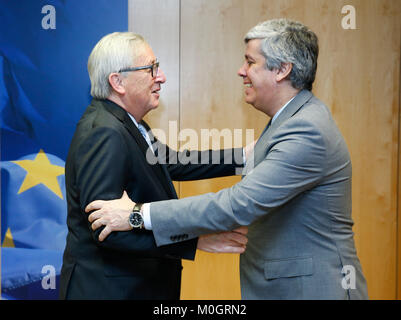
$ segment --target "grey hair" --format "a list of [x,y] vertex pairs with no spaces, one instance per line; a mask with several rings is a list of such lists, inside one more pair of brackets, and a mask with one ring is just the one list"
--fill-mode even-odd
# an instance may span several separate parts
[[246,35],[244,41],[246,43],[253,39],[261,39],[261,52],[266,59],[266,65],[269,70],[277,69],[281,68],[282,63],[292,63],[293,66],[289,78],[293,87],[297,89],[303,89],[312,90],[312,86],[316,76],[317,62],[319,50],[318,43],[318,39],[315,33],[299,22],[283,19],[275,19],[260,23],[251,29]]
[[91,93],[92,97],[100,99],[105,99],[111,95],[111,89],[108,78],[111,73],[116,72],[124,68],[131,67],[136,58],[140,55],[141,51],[147,44],[143,37],[141,35],[130,32],[115,32],[105,36],[96,44],[91,53],[88,60],[88,71],[91,83]]

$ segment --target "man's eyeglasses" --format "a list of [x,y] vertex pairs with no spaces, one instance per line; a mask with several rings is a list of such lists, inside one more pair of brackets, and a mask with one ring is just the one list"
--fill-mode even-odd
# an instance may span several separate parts
[[152,78],[156,77],[158,73],[159,66],[159,62],[157,60],[156,62],[150,65],[143,66],[137,67],[133,67],[121,69],[118,72],[118,73],[134,71],[149,69],[151,69],[151,72]]

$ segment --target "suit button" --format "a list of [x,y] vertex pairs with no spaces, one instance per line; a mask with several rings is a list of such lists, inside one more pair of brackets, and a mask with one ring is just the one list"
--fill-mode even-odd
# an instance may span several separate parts
[[183,237],[184,240],[188,239],[189,235],[188,237],[188,234],[184,234]]
[[178,236],[171,236],[170,239],[172,241],[176,241],[177,237]]

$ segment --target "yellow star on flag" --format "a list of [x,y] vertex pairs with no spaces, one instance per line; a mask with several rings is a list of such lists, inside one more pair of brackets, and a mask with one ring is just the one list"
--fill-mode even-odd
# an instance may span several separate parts
[[15,246],[11,232],[10,228],[8,228],[6,232],[5,237],[3,241],[2,247],[9,247],[14,248]]
[[48,158],[42,148],[36,156],[34,160],[27,160],[11,161],[18,165],[27,171],[25,178],[17,194],[19,194],[37,185],[42,183],[44,185],[62,199],[63,199],[62,192],[57,179],[58,175],[63,175],[65,171],[64,167],[51,164]]

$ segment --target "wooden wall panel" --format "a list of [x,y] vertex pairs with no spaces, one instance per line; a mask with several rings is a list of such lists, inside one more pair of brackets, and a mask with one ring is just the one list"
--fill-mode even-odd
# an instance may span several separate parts
[[[400,135],[399,91],[400,87],[400,40],[401,2],[397,0],[217,0],[130,0],[130,29],[143,34],[148,39],[159,58],[168,80],[162,92],[161,106],[147,117],[152,127],[167,128],[169,120],[177,120],[179,129],[191,128],[200,134],[201,129],[214,128],[220,130],[253,128],[257,138],[267,122],[268,117],[243,102],[243,88],[241,79],[235,74],[243,61],[244,48],[243,37],[250,28],[260,21],[272,18],[283,17],[301,21],[313,29],[319,37],[320,49],[318,72],[313,92],[328,105],[348,144],[353,164],[353,208],[354,228],[357,250],[368,282],[369,294],[372,299],[395,299],[397,292],[401,299],[401,239],[396,235],[401,233],[400,210]],[[198,252],[195,262],[184,262],[182,299],[239,299],[238,255],[212,255]],[[240,181],[238,177],[180,183],[180,197],[216,191]],[[356,30],[345,30],[340,26],[343,15],[340,10],[346,5],[353,5],[356,10]],[[206,144],[198,140],[193,147],[205,148]]]
[[[144,120],[149,124],[160,141],[167,142],[173,149],[178,149],[177,139],[173,136],[175,130],[168,130],[175,127],[179,130],[179,112],[180,100],[179,96],[180,72],[180,0],[128,0],[129,6],[128,18],[129,24],[129,31],[141,34],[151,46],[160,63],[160,67],[166,75],[166,83],[161,86],[159,107],[146,115]],[[178,195],[180,188],[179,183],[174,182]]]
[[[399,113],[398,120],[399,118],[398,129],[398,133],[399,131],[398,138],[398,181],[397,185],[398,189],[397,214],[398,212],[397,223],[398,228],[397,231],[397,299],[401,301],[401,202],[400,204],[401,196],[401,68],[400,66],[399,88],[400,86],[399,93]],[[401,49],[400,51],[400,64],[401,62]]]
[[[179,125],[179,81],[180,65],[179,60],[180,30],[180,0],[129,0],[129,31],[141,34],[151,46],[160,63],[160,67],[166,75],[167,82],[162,85],[159,108],[149,113],[145,118],[152,128],[163,129],[168,141],[169,131],[169,121],[174,121]],[[160,137],[163,141],[163,136]]]

